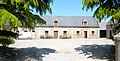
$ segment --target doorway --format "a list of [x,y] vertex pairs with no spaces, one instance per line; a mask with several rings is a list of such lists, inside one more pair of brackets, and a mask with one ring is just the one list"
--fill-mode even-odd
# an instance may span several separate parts
[[58,31],[54,31],[54,38],[57,39],[58,37]]
[[84,38],[87,38],[87,31],[84,31]]

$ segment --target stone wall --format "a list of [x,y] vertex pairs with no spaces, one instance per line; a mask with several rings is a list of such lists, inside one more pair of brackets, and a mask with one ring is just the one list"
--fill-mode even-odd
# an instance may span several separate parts
[[114,36],[115,46],[115,53],[116,61],[120,61],[120,33]]
[[[45,31],[48,31],[48,35],[52,36],[53,38],[54,36],[54,31],[58,31],[58,39],[62,34],[63,36],[63,31],[67,31],[67,35],[70,36],[72,37],[70,38],[84,38],[84,31],[87,31],[87,38],[99,38],[99,28],[60,28],[54,27],[56,28],[48,27],[36,27],[35,29],[35,33],[36,37],[35,35],[36,38],[40,38],[41,35],[45,35]],[[77,31],[79,31],[79,35],[77,35]],[[94,31],[94,35],[93,36],[92,31]]]

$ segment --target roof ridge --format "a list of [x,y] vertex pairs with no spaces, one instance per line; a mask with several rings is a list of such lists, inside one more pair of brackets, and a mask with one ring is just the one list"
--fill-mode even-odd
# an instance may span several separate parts
[[57,19],[58,21],[58,25],[63,26],[83,26],[82,23],[82,21],[86,18],[88,22],[88,26],[98,26],[96,19],[91,16],[43,16],[43,19],[47,21],[46,22],[47,24],[45,25],[49,26],[53,26],[54,22],[53,23],[54,19]]
[[92,16],[47,16],[49,15],[45,16],[47,15],[41,17],[94,17]]

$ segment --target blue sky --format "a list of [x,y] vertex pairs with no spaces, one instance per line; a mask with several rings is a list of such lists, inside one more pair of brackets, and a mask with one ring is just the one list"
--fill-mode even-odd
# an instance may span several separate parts
[[[93,14],[95,10],[95,8],[93,11],[89,10],[88,11],[84,10],[82,10],[82,0],[54,0],[53,4],[51,4],[52,12],[52,14],[47,13],[46,15],[49,16],[93,16]],[[102,20],[102,22],[108,22],[109,19],[104,20],[106,19]]]
[[[51,5],[52,9],[52,15],[54,16],[58,15],[56,16],[92,16],[94,12],[95,11],[88,10],[90,11],[82,10],[82,0],[54,0],[53,4]],[[46,14],[49,15],[51,14]]]

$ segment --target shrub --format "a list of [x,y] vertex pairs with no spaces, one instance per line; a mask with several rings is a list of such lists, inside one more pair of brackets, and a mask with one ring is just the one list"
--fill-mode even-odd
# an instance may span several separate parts
[[40,37],[40,39],[52,39],[54,37],[47,35],[43,36],[42,34]]
[[13,37],[0,36],[0,44],[2,44],[2,46],[7,47],[11,44],[15,43],[14,39],[13,38]]
[[45,38],[48,39],[52,39],[54,37],[50,36],[47,35]]
[[60,39],[71,39],[71,36],[63,35],[64,36],[60,36]]
[[45,38],[42,34],[40,37],[40,39],[44,39]]
[[2,46],[7,47],[11,44],[15,43],[14,38],[18,38],[19,34],[17,33],[15,33],[11,31],[0,30],[0,44],[2,44]]
[[0,30],[0,36],[4,36],[9,37],[18,38],[19,34],[17,33],[15,33],[11,31]]

